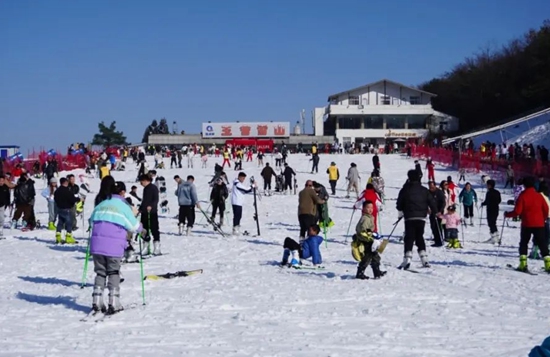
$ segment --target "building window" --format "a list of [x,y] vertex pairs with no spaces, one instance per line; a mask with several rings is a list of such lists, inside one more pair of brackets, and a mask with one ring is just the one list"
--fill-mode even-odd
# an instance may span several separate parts
[[333,105],[338,105],[339,103],[338,98],[331,98],[330,100],[330,104]]
[[400,116],[390,116],[386,117],[386,129],[405,129],[405,118],[404,116],[398,117]]
[[358,105],[360,104],[359,97],[360,96],[349,96],[349,105]]
[[380,98],[382,106],[383,105],[390,105],[390,96],[386,95],[382,95]]
[[420,97],[418,96],[410,96],[410,104],[413,105],[417,105],[421,104],[420,99]]
[[381,116],[369,116],[365,118],[364,119],[364,128],[367,129],[383,129],[383,117]]
[[411,115],[407,117],[408,123],[408,128],[411,129],[425,129],[426,127],[426,116],[422,115]]
[[339,129],[360,129],[361,127],[361,120],[360,118],[348,117],[339,117],[338,120],[339,125]]

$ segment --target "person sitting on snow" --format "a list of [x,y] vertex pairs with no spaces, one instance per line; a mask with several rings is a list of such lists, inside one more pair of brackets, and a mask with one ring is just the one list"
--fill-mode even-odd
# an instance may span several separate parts
[[280,266],[288,265],[289,258],[292,256],[290,263],[290,266],[295,267],[299,267],[301,263],[300,259],[307,259],[311,257],[313,265],[317,266],[322,264],[322,257],[319,248],[323,241],[323,237],[319,236],[320,227],[316,224],[309,227],[308,232],[308,237],[301,244],[289,237],[286,237],[283,245],[284,249],[283,258]]

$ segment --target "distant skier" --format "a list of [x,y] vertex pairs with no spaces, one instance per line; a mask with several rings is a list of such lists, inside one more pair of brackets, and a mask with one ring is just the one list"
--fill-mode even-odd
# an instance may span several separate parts
[[468,224],[466,220],[470,219],[470,225],[472,226],[474,225],[473,221],[474,215],[474,203],[477,208],[477,194],[468,181],[465,185],[464,189],[460,192],[459,197],[459,202],[463,204],[465,221],[464,220],[464,224]]
[[336,186],[340,176],[338,168],[335,162],[331,162],[331,163],[330,167],[326,170],[326,172],[329,176],[329,182],[331,189],[331,194],[334,195],[336,194]]
[[215,182],[212,188],[210,195],[210,201],[212,205],[212,209],[211,218],[212,222],[215,222],[215,217],[217,212],[219,211],[219,216],[220,216],[218,225],[223,227],[224,214],[226,207],[225,202],[229,194],[227,186],[222,178],[218,178]]
[[484,243],[491,243],[495,244],[500,242],[499,232],[496,223],[499,212],[499,206],[501,202],[501,196],[499,191],[495,189],[495,181],[491,179],[486,182],[487,188],[485,199],[480,206],[487,206],[487,212],[486,217],[488,226],[490,230],[491,238]]
[[256,183],[252,183],[249,185],[245,185],[244,182],[247,176],[244,172],[240,172],[237,179],[234,180],[232,189],[231,194],[231,200],[233,212],[233,235],[238,235],[240,228],[240,220],[241,222],[244,200],[244,195],[247,194],[252,193],[254,188],[256,187]]
[[346,179],[348,182],[347,193],[346,198],[349,198],[350,191],[353,189],[356,193],[356,197],[359,198],[359,182],[361,178],[358,171],[357,166],[355,163],[351,163],[350,167],[348,170],[347,174]]
[[379,157],[377,153],[375,153],[372,159],[373,167],[375,169],[379,171],[380,171],[380,161]]
[[178,186],[175,194],[178,198],[179,210],[178,220],[179,219],[178,225],[180,228],[180,233],[183,229],[183,226],[187,223],[186,235],[188,236],[190,232],[194,225],[195,219],[195,207],[200,208],[200,203],[198,202],[197,191],[194,182],[195,178],[191,175],[189,175],[186,182],[181,182]]
[[415,169],[417,173],[419,178],[420,178],[420,180],[422,179],[423,175],[422,171],[421,166],[418,160],[416,160],[414,161],[415,165]]
[[289,194],[292,194],[293,189],[292,188],[293,179],[296,175],[296,172],[287,164],[289,163],[284,163],[284,169],[283,173],[284,177],[284,191],[286,195],[287,189],[288,189]]
[[271,187],[272,177],[277,175],[273,169],[269,164],[270,163],[266,163],[260,174],[262,177],[264,181],[264,193],[267,194],[271,194]]
[[428,180],[431,181],[435,181],[435,165],[430,157],[428,157],[426,164],[426,168],[428,172]]

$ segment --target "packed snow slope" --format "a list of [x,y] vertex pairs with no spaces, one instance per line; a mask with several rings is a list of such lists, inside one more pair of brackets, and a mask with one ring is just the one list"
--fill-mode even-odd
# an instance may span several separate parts
[[[548,275],[540,272],[541,261],[529,261],[531,269],[539,272],[537,277],[506,269],[506,263],[517,265],[519,229],[505,227],[503,244],[498,255],[496,247],[481,242],[489,238],[488,228],[476,212],[475,226],[464,229],[464,249],[451,251],[441,248],[427,248],[433,268],[421,270],[416,253],[411,266],[422,273],[416,274],[395,269],[403,257],[403,245],[397,241],[404,229],[401,222],[395,230],[395,239],[382,255],[383,269],[389,273],[380,280],[355,281],[356,264],[351,255],[346,233],[352,212],[353,199],[345,199],[344,180],[350,162],[357,163],[364,185],[372,168],[371,155],[322,155],[319,174],[309,174],[310,162],[304,154],[290,155],[289,163],[298,173],[299,190],[309,177],[329,186],[326,169],[332,160],[341,168],[337,194],[329,199],[330,214],[336,224],[328,233],[328,246],[321,246],[325,271],[297,270],[276,266],[282,257],[284,237],[298,238],[297,196],[276,194],[258,201],[261,235],[257,238],[252,196],[247,197],[242,225],[251,235],[224,239],[209,227],[196,225],[190,237],[177,236],[177,203],[173,175],[195,175],[200,200],[209,201],[208,183],[212,175],[215,158],[210,158],[207,169],[201,169],[198,157],[194,169],[161,170],[160,174],[166,178],[171,212],[160,218],[162,249],[168,254],[144,260],[145,274],[156,274],[179,270],[204,269],[204,274],[177,279],[145,282],[147,306],[141,306],[140,264],[126,264],[121,268],[126,280],[121,287],[121,300],[128,309],[100,323],[79,321],[91,307],[91,284],[80,290],[87,234],[81,227],[74,235],[81,240],[78,246],[54,245],[54,232],[42,230],[27,232],[5,230],[8,237],[0,242],[4,254],[0,261],[0,355],[7,356],[366,356],[524,356],[548,335],[550,296],[548,292]],[[412,160],[397,155],[382,155],[381,159],[382,173],[386,181],[386,204],[380,217],[382,233],[388,234],[397,218],[394,199],[413,165]],[[137,175],[133,164],[128,164],[127,172],[113,172],[115,178],[126,182],[129,190]],[[47,221],[46,201],[37,196],[36,212],[41,223]],[[244,171],[262,183],[256,163],[244,162]],[[438,181],[457,174],[440,168],[435,174]],[[93,265],[91,261],[87,281],[93,283]],[[97,193],[100,181],[94,178],[91,188]],[[352,232],[359,218],[358,211],[353,217]],[[236,178],[236,171],[227,170],[230,179]],[[85,210],[88,218],[93,206],[88,203]],[[474,184],[480,181],[478,177],[469,177]],[[223,230],[231,232],[227,223]],[[427,227],[425,237],[432,234]]]

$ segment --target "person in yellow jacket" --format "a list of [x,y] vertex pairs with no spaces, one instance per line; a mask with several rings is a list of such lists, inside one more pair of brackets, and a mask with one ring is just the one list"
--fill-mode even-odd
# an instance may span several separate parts
[[326,171],[329,176],[329,182],[331,187],[332,195],[336,195],[336,186],[340,176],[339,171],[335,163],[336,162],[331,162],[331,163],[330,167]]
[[110,176],[110,171],[105,162],[103,162],[100,168],[100,179],[102,179],[107,176]]

